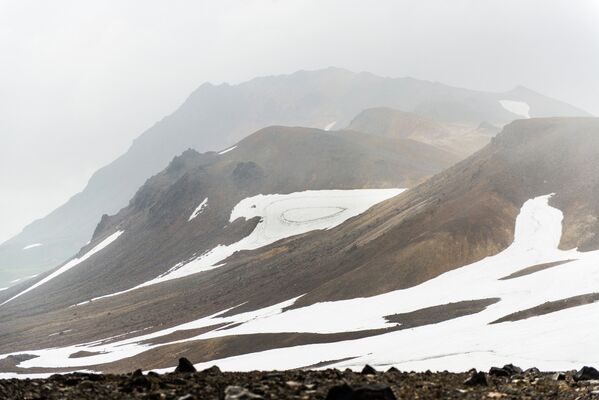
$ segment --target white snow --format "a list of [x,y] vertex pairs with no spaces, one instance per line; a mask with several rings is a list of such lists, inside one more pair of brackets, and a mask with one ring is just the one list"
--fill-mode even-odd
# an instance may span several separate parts
[[[90,300],[93,301],[125,293],[140,288],[220,267],[225,259],[239,251],[256,249],[270,244],[282,239],[315,230],[330,229],[352,217],[357,216],[376,204],[399,194],[406,189],[358,189],[354,190],[326,190],[297,192],[285,195],[281,194],[259,195],[244,199],[235,206],[231,213],[230,223],[239,218],[248,219],[259,217],[260,221],[250,235],[230,245],[219,245],[187,263],[178,263],[165,273],[153,279],[127,290],[98,297]],[[88,303],[88,301],[76,305]]]
[[526,102],[509,100],[500,100],[499,102],[503,108],[512,113],[525,118],[530,118],[530,106]]
[[337,121],[334,121],[330,123],[325,126],[324,130],[327,131],[331,130],[336,124]]
[[202,212],[205,208],[207,206],[208,198],[205,198],[198,206],[189,217],[188,221],[190,221],[194,219],[200,214],[202,213]]
[[49,275],[43,279],[14,296],[0,304],[0,306],[4,305],[13,300],[53,279],[74,267],[80,263],[86,260],[92,256],[106,247],[117,239],[124,231],[118,231],[105,239],[100,243],[80,258],[75,258],[65,264]]
[[23,246],[23,250],[26,250],[42,246],[42,244],[40,243],[35,243],[33,244],[28,245],[24,247]]
[[218,155],[222,155],[227,153],[237,148],[237,145],[233,146],[218,153]]
[[[443,322],[356,340],[282,348],[221,359],[198,364],[197,369],[215,364],[225,370],[280,369],[296,368],[324,361],[356,357],[333,365],[338,368],[360,368],[367,363],[382,369],[393,365],[404,370],[442,370],[463,371],[473,367],[483,369],[511,362],[525,368],[535,366],[545,370],[565,370],[578,368],[584,364],[599,364],[599,325],[596,320],[599,310],[599,303],[589,304],[519,321],[490,325],[489,323],[509,314],[545,303],[597,291],[599,287],[599,252],[562,251],[557,248],[561,235],[563,213],[547,204],[550,196],[542,196],[525,202],[517,219],[513,244],[501,253],[444,274],[417,286],[372,297],[321,303],[285,312],[281,311],[295,302],[296,298],[267,308],[222,318],[226,310],[214,315],[157,332],[107,344],[101,341],[81,345],[26,352],[40,357],[21,362],[20,367],[79,367],[126,358],[160,345],[140,345],[139,341],[166,335],[177,330],[198,328],[223,323],[242,325],[225,330],[216,330],[174,343],[232,335],[269,332],[300,332],[329,333],[393,327],[383,317],[454,302],[497,297],[501,300],[479,313]],[[508,280],[499,279],[532,265],[562,260],[575,260],[540,272]],[[260,197],[239,204],[237,212],[247,218],[261,213],[251,205],[263,205]],[[68,359],[69,354],[80,350],[105,352],[91,357]],[[271,198],[268,206],[277,208],[276,202]],[[320,218],[327,215],[323,210],[314,215]],[[282,215],[279,208],[274,215]]]

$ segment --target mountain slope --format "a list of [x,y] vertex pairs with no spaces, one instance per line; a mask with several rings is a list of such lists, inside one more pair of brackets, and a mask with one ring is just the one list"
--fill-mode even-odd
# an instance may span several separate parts
[[356,116],[349,125],[348,129],[355,130],[379,136],[394,138],[407,138],[426,143],[456,154],[459,158],[464,158],[488,144],[492,137],[499,132],[499,128],[484,122],[475,127],[471,124],[440,122],[427,117],[412,113],[384,107],[366,109]]
[[[130,288],[166,273],[171,267],[195,258],[218,245],[230,245],[245,237],[255,228],[259,220],[255,217],[245,221],[230,218],[236,204],[246,198],[262,194],[287,194],[309,190],[339,190],[392,188],[413,186],[455,162],[455,157],[431,146],[405,139],[386,139],[353,132],[327,132],[316,129],[302,128],[270,127],[257,132],[222,153],[211,152],[202,154],[189,150],[173,160],[165,171],[151,178],[136,194],[127,207],[114,216],[104,216],[96,228],[92,242],[80,252],[79,258],[116,232],[126,232],[112,247],[118,249],[113,255],[94,262],[90,260],[40,288],[51,291],[42,296],[33,292],[14,301],[29,303],[27,307],[39,313],[50,307],[65,306]],[[25,288],[47,278],[45,274],[1,293],[4,300],[12,298]],[[358,198],[350,201],[335,212],[342,216],[350,212]],[[289,218],[302,218],[294,211]],[[328,215],[325,208],[325,214],[317,218],[326,220]]]
[[[119,228],[126,232],[102,254],[82,263],[67,276],[0,307],[0,321],[5,333],[0,339],[0,352],[36,355],[21,364],[21,368],[94,368],[106,371],[124,371],[138,364],[150,369],[171,367],[173,354],[187,355],[198,362],[216,362],[227,369],[294,368],[327,361],[338,367],[356,367],[366,362],[386,367],[390,365],[416,369],[438,368],[461,369],[474,366],[482,368],[508,361],[548,368],[569,369],[577,362],[595,362],[597,326],[589,316],[597,312],[599,274],[597,230],[598,198],[599,120],[591,118],[522,119],[507,126],[486,148],[420,185],[327,229],[284,238],[251,251],[241,251],[217,263],[218,267],[69,308],[77,299],[90,297],[88,281],[109,267],[118,270],[110,288],[114,290],[134,272],[123,257],[128,253],[153,251],[149,245],[172,239],[163,237],[137,246],[125,236],[134,226],[119,225],[122,216],[133,225],[141,217],[129,207],[119,216],[105,220],[96,240]],[[170,200],[168,208],[150,206],[147,212],[173,210],[159,230],[176,236],[178,229],[168,230],[172,218],[188,219],[194,208],[189,204],[181,209]],[[242,237],[258,225],[250,219],[228,219]],[[249,196],[246,211],[262,196]],[[152,204],[171,198],[165,191]],[[36,372],[13,366],[4,370]],[[87,352],[83,357],[68,357],[79,351]],[[530,335],[548,340],[529,341]],[[223,155],[233,155],[241,146]]]
[[[367,108],[385,106],[418,113],[440,120],[477,126],[484,121],[500,125],[520,117],[501,106],[499,99],[527,102],[532,116],[569,115],[585,115],[583,111],[523,89],[501,94],[472,91],[409,78],[383,78],[367,73],[356,74],[345,70],[330,68],[317,71],[302,71],[289,75],[259,78],[234,86],[204,84],[191,94],[182,106],[171,115],[158,122],[136,139],[128,151],[116,160],[95,173],[84,190],[46,217],[27,226],[22,233],[0,245],[0,287],[14,279],[44,271],[58,264],[79,250],[90,238],[97,222],[102,214],[114,214],[124,206],[146,179],[164,169],[172,158],[188,148],[204,151],[224,149],[255,130],[271,125],[303,126],[320,128],[331,125],[335,128],[347,126],[355,115]],[[41,246],[23,251],[25,247],[37,243]]]

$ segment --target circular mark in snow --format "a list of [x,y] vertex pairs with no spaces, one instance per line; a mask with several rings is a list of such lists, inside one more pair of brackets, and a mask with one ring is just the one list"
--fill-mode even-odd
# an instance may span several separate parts
[[304,207],[302,208],[294,208],[286,210],[282,214],[282,219],[284,222],[297,224],[300,223],[307,223],[317,221],[334,217],[348,209],[341,207]]

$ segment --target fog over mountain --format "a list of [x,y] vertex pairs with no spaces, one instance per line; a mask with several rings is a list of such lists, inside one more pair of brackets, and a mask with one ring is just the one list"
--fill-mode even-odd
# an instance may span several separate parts
[[125,152],[135,137],[181,105],[191,91],[205,82],[236,84],[254,77],[318,69],[331,65],[393,77],[409,76],[466,88],[504,92],[520,84],[599,115],[599,80],[595,79],[599,64],[599,7],[595,1],[495,1],[460,0],[456,1],[251,1],[218,2],[174,1],[86,2],[62,0],[50,2],[0,0],[0,205],[0,242],[14,235],[34,219],[44,216],[82,189],[93,172]]

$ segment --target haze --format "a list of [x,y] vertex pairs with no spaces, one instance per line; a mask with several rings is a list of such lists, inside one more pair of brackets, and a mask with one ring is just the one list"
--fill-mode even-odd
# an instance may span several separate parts
[[520,84],[599,115],[599,3],[595,1],[483,1],[478,0],[350,1],[345,0],[249,1],[51,1],[0,1],[0,242],[19,232],[27,223],[48,213],[83,188],[91,173],[125,151],[133,138],[181,104],[189,93],[204,81],[236,83],[259,76],[336,66],[388,76],[410,76],[473,89],[503,91]]

